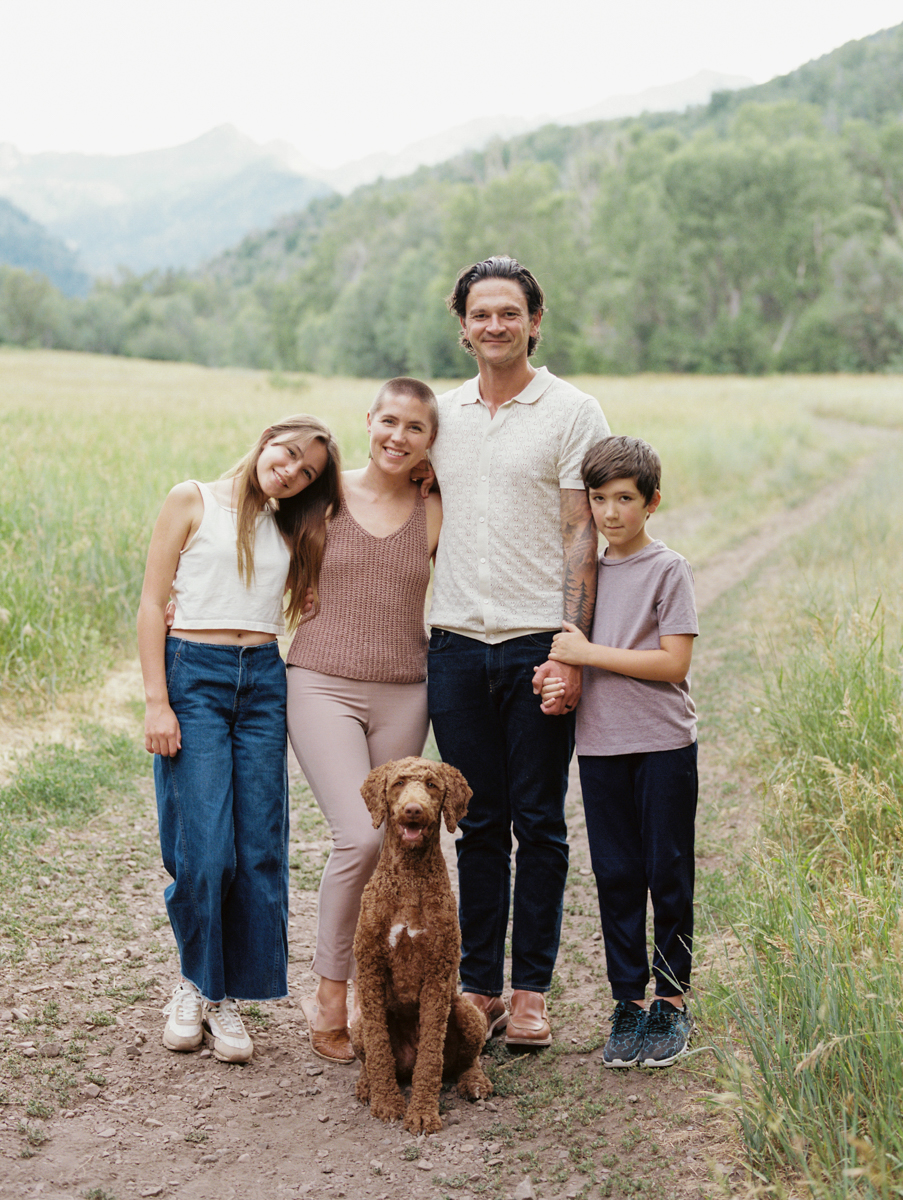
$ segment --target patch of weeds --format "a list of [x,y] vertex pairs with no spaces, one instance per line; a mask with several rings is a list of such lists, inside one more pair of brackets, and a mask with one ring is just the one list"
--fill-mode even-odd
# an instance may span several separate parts
[[61,1015],[59,1002],[55,1000],[49,1000],[43,1007],[41,1015],[41,1023],[59,1028],[66,1024],[65,1018]]
[[252,1002],[242,1006],[242,1016],[248,1023],[257,1028],[262,1029],[266,1029],[270,1023],[271,1017],[269,1013],[261,1009],[259,1003]]
[[208,1140],[208,1135],[206,1131],[197,1129],[187,1131],[184,1137],[184,1141],[193,1144],[202,1144]]
[[143,981],[137,984],[133,984],[131,988],[120,985],[114,985],[104,990],[106,995],[121,1002],[121,1007],[128,1007],[147,999],[149,987],[157,985],[156,977]]
[[571,1045],[567,1047],[560,1047],[558,1052],[562,1055],[585,1055],[591,1053],[599,1047],[604,1045],[607,1038],[600,1030],[592,1034],[584,1041],[576,1045]]
[[108,1191],[102,1187],[93,1187],[82,1193],[84,1200],[118,1200],[114,1193]]
[[514,1131],[508,1123],[500,1122],[496,1122],[480,1135],[483,1140],[490,1141],[498,1141],[509,1147],[513,1142],[514,1138]]
[[407,1161],[414,1161],[420,1158],[421,1152],[419,1147],[414,1144],[409,1144],[404,1147],[403,1156]]
[[576,1144],[569,1147],[569,1159],[580,1173],[589,1177],[592,1182],[596,1183],[595,1168],[596,1164],[590,1147],[580,1144]]
[[51,1117],[54,1111],[52,1107],[41,1100],[35,1098],[31,1098],[26,1105],[25,1111],[27,1116],[42,1119],[47,1119]]
[[628,1152],[647,1139],[647,1135],[636,1129],[631,1129],[626,1131],[620,1140],[620,1145]]
[[290,870],[294,873],[292,879],[295,886],[301,891],[317,891],[325,864],[320,856],[314,862],[314,856],[309,852],[298,852],[290,858],[289,864]]
[[85,1015],[85,1023],[90,1026],[99,1027],[103,1027],[115,1025],[116,1021],[114,1016],[106,1012],[100,1011],[94,1011]]
[[432,1178],[438,1187],[448,1187],[457,1189],[464,1187],[470,1177],[469,1172],[463,1172],[449,1177],[437,1175]]
[[104,1087],[107,1083],[107,1078],[101,1073],[93,1071],[86,1072],[85,1078],[87,1082],[92,1083],[99,1087]]
[[293,807],[292,818],[293,829],[306,835],[315,835],[324,837],[328,835],[328,825],[309,787],[304,783],[300,783],[292,787],[291,796],[291,803]]
[[38,1148],[44,1144],[49,1138],[49,1133],[41,1127],[30,1125],[25,1122],[20,1122],[18,1126],[18,1131],[25,1137],[29,1147],[34,1148]]
[[588,1098],[571,1108],[569,1116],[578,1123],[585,1126],[591,1124],[608,1111],[608,1106],[604,1101]]
[[620,1198],[647,1197],[659,1197],[661,1193],[661,1184],[657,1181],[650,1181],[637,1175],[616,1171],[599,1185],[600,1196],[607,1197],[616,1196]]
[[52,1068],[47,1072],[45,1082],[55,1095],[59,1104],[63,1107],[67,1105],[70,1093],[77,1086],[78,1080],[65,1069],[57,1066]]
[[72,1039],[66,1046],[63,1053],[65,1060],[71,1065],[77,1067],[83,1063],[86,1051],[85,1043],[77,1039]]

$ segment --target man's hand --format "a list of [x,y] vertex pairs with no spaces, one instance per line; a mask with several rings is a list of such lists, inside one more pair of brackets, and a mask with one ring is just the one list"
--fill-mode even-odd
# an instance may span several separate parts
[[412,483],[420,484],[421,495],[426,498],[434,488],[436,480],[436,476],[428,456],[424,456],[411,470],[410,478]]
[[[561,715],[573,711],[579,701],[582,691],[582,669],[560,662],[548,661],[534,669],[533,688],[534,694],[542,696],[541,711],[547,715]],[[545,684],[547,679],[561,679],[565,688],[557,694],[551,694],[547,701]]]

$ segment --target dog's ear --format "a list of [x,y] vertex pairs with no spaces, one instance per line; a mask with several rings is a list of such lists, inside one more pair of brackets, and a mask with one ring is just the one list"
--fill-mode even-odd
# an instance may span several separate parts
[[373,827],[378,829],[386,818],[388,810],[387,799],[387,787],[390,770],[393,766],[393,761],[372,769],[366,778],[361,788],[361,794],[371,815]]
[[454,833],[460,820],[465,814],[467,810],[467,804],[473,793],[466,780],[459,770],[446,763],[439,763],[436,767],[446,787],[443,805],[443,814],[446,827],[449,832]]

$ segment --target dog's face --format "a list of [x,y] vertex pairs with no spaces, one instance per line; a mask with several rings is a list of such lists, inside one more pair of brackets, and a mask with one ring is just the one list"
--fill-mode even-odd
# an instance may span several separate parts
[[416,850],[432,842],[438,835],[440,816],[444,817],[447,829],[453,833],[464,814],[472,792],[461,773],[449,765],[414,756],[384,764],[370,772],[361,789],[375,828],[387,820],[387,835],[392,832],[400,846],[407,850]]

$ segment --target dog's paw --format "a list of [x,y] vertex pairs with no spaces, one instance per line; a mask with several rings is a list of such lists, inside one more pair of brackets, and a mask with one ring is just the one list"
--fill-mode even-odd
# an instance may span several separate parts
[[370,1099],[370,1088],[369,1079],[362,1073],[357,1080],[356,1089],[356,1093],[357,1099],[363,1103],[369,1103]]
[[438,1112],[438,1106],[433,1110],[421,1112],[412,1105],[408,1107],[404,1122],[404,1128],[414,1135],[436,1133],[442,1130],[442,1122]]
[[470,1100],[484,1099],[493,1094],[493,1087],[489,1079],[477,1063],[460,1076],[457,1085],[458,1094],[464,1098]]
[[373,1116],[385,1122],[390,1122],[405,1116],[405,1101],[400,1092],[387,1096],[374,1096],[371,1091],[370,1100],[370,1108]]

